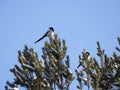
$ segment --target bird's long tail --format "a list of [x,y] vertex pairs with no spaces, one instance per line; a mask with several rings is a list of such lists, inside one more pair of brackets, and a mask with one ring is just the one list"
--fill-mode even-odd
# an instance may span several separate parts
[[36,43],[38,42],[47,36],[45,35],[39,39],[38,40],[33,43]]

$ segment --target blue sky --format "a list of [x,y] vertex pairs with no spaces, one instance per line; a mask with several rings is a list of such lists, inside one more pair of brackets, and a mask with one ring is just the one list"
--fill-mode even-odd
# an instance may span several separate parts
[[[117,41],[117,37],[119,37],[120,35],[120,0],[66,0],[43,0],[45,1],[39,0],[0,0],[0,42],[1,40],[0,50],[1,64],[0,69],[1,73],[0,84],[0,90],[4,90],[4,86],[6,81],[8,80],[12,81],[14,77],[12,73],[9,72],[9,69],[14,67],[15,64],[18,64],[17,53],[18,50],[23,50],[25,44],[27,44],[29,48],[30,47],[34,48],[36,52],[40,52],[39,55],[40,60],[41,58],[41,47],[43,47],[45,41],[49,39],[47,38],[46,38],[38,44],[34,44],[35,39],[36,40],[46,32],[50,26],[54,27],[55,31],[61,39],[65,39],[68,47],[68,51],[67,53],[70,57],[71,68],[73,72],[78,64],[78,55],[80,55],[83,50],[84,49],[88,50],[91,54],[91,56],[96,57],[97,57],[96,52],[97,54],[96,46],[97,48],[96,41],[100,41],[101,42],[101,46],[104,48],[106,53],[110,56],[112,56],[112,52],[115,51],[114,47],[118,45]],[[75,88],[78,83],[75,80],[72,84],[71,89]]]

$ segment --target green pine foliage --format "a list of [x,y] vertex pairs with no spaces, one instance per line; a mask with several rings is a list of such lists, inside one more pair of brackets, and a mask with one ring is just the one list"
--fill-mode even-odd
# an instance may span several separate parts
[[60,38],[56,35],[55,34],[54,38],[49,37],[49,41],[46,41],[43,48],[41,49],[42,51],[41,58],[43,59],[39,59],[37,51],[36,53],[33,48],[27,48],[29,47],[25,45],[24,50],[22,51],[18,51],[18,60],[20,64],[21,65],[15,65],[13,69],[9,69],[11,70],[9,71],[13,73],[15,77],[13,81],[14,82],[11,82],[7,81],[6,84],[5,88],[6,90],[10,90],[14,87],[23,87],[27,89],[25,90],[69,90],[69,88],[74,79],[78,81],[78,85],[76,85],[76,89],[81,90],[83,90],[83,86],[87,86],[88,90],[92,89],[93,90],[109,90],[120,89],[120,58],[119,54],[120,50],[119,45],[120,47],[120,38],[118,38],[118,42],[119,46],[116,47],[116,52],[113,52],[113,56],[109,57],[101,47],[100,43],[98,41],[97,44],[97,54],[98,58],[90,57],[90,53],[84,49],[81,56],[79,54],[79,63],[80,64],[76,65],[75,74],[77,75],[73,75],[73,73],[70,68],[70,61],[69,56],[66,55],[67,51],[67,48],[65,40],[60,40]]
[[[99,42],[97,42],[97,47],[98,45],[97,49],[98,53],[97,54],[99,58],[100,59],[96,59],[93,57],[89,58],[89,56],[87,54],[88,52],[84,50],[82,53],[82,59],[79,55],[79,62],[80,62],[78,66],[78,69],[75,70],[77,77],[77,81],[79,82],[79,86],[78,84],[77,87],[79,90],[82,90],[84,84],[85,85],[89,88],[87,89],[90,90],[90,87],[94,89],[95,90],[114,90],[114,87],[112,86],[118,86],[116,87],[117,89],[115,90],[120,89],[120,56],[117,55],[117,53],[113,52],[113,56],[112,57],[108,57],[105,53],[105,50],[102,49]],[[118,47],[116,47],[116,49],[118,53],[120,52],[120,48]],[[118,42],[120,46],[120,38],[118,38]],[[99,61],[100,63],[97,62]]]
[[[21,66],[15,65],[16,66],[12,69],[9,70],[15,75],[15,78],[13,82],[11,84],[8,80],[7,82],[7,85],[9,86],[5,86],[6,90],[10,90],[7,88],[12,88],[19,85],[19,86],[24,87],[28,90],[57,90],[55,89],[64,90],[69,90],[69,86],[73,80],[74,78],[74,77],[70,69],[69,60],[69,56],[66,56],[66,53],[67,49],[66,45],[65,40],[62,40],[62,43],[61,40],[57,37],[59,36],[55,35],[55,38],[50,38],[49,42],[45,42],[45,46],[42,49],[43,54],[42,55],[42,60],[39,60],[38,55],[34,50],[35,49],[31,48],[29,49],[26,45],[25,47],[23,51],[24,52],[18,51],[18,60]],[[65,58],[66,57],[66,60]]]

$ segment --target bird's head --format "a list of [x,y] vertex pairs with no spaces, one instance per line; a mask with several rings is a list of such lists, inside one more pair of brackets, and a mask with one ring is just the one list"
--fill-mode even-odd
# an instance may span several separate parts
[[48,28],[54,32],[54,28],[52,27],[50,27]]
[[87,51],[86,53],[89,58],[90,54],[89,51],[88,53]]

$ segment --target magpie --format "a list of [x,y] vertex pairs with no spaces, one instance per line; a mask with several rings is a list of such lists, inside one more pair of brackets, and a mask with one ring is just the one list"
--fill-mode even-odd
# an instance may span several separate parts
[[[90,59],[90,53],[89,52],[85,52],[88,59],[89,61]],[[83,61],[81,60],[80,60],[79,64],[80,63],[77,67],[78,68],[82,65]],[[81,59],[81,57],[79,58]]]
[[54,28],[53,27],[49,27],[49,29],[41,38],[34,42],[35,43],[39,42],[40,41],[46,37],[49,36],[47,37],[52,37],[54,34]]

